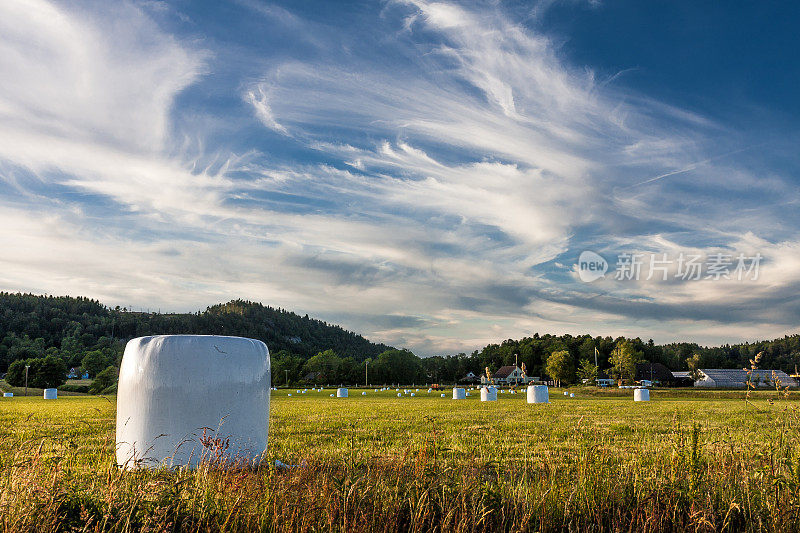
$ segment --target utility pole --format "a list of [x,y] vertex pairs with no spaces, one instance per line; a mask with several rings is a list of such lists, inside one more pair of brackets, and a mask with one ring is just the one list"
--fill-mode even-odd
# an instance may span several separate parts
[[288,389],[288,370],[285,370],[286,380],[286,385]]
[[368,387],[368,370],[369,360],[368,358],[365,362],[365,387]]
[[25,365],[25,396],[29,395],[28,394],[28,374],[30,366],[31,365]]

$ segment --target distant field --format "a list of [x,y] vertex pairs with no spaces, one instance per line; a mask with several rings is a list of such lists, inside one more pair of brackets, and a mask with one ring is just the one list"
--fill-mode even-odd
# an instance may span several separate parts
[[[13,392],[15,396],[22,396],[25,392],[25,387],[13,387],[3,380],[0,380],[0,390],[4,392]],[[43,389],[39,388],[29,387],[27,391],[28,396],[33,397],[41,397],[43,394]],[[67,385],[91,385],[91,380],[67,380]],[[59,396],[83,396],[86,394],[80,393],[63,391],[59,390]]]
[[575,390],[577,398],[567,398],[551,388],[551,405],[526,405],[524,394],[500,396],[495,403],[481,403],[477,392],[460,402],[421,390],[415,398],[397,398],[394,391],[363,396],[353,388],[349,399],[329,398],[330,391],[299,395],[293,390],[272,392],[268,465],[280,462],[302,466],[287,470],[266,466],[254,471],[222,471],[121,473],[113,466],[115,398],[71,397],[49,402],[36,398],[0,399],[0,526],[4,531],[53,530],[58,523],[76,526],[90,520],[97,529],[175,528],[203,530],[439,530],[452,531],[515,530],[797,530],[800,526],[800,401],[781,399],[775,392],[759,392],[746,404],[743,392],[654,391],[650,403],[633,403],[631,391],[599,392]]

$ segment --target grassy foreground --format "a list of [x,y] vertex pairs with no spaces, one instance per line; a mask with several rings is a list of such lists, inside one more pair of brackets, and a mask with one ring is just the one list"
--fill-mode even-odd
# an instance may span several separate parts
[[[653,392],[653,402],[634,404],[631,390],[623,397],[581,393],[569,399],[552,389],[550,405],[526,405],[524,395],[500,394],[498,403],[480,403],[477,394],[458,402],[421,391],[414,397],[395,398],[395,392],[361,394],[353,390],[349,399],[329,398],[330,391],[289,396],[285,391],[274,392],[270,416],[270,445],[265,465],[255,470],[223,471],[207,466],[194,471],[120,472],[114,465],[114,398],[70,397],[48,402],[37,398],[0,399],[0,531],[188,530],[349,531],[576,531],[781,531],[800,530],[800,402],[762,391],[745,403],[743,393]],[[297,467],[275,468],[275,459]]]

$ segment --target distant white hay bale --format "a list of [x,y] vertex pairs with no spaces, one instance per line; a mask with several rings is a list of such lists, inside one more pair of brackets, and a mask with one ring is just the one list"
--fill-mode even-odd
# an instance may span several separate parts
[[43,397],[46,401],[47,400],[57,399],[57,389],[55,388],[48,388],[43,390]]
[[11,392],[5,392],[3,395],[3,397],[7,398],[11,398],[15,395]]
[[464,388],[454,388],[453,391],[452,395],[452,399],[457,400],[465,399],[466,397],[466,392]]
[[419,391],[418,387],[416,390],[415,388],[415,392],[419,392]]
[[288,393],[288,397],[292,397],[292,394],[290,393]]
[[470,395],[470,392],[466,392],[465,395],[467,397],[471,396]]
[[402,397],[402,393],[399,393],[398,391],[397,396],[398,397]]
[[415,393],[411,393],[410,395],[411,397],[415,397]]
[[649,389],[643,388],[638,388],[634,390],[634,401],[641,402],[650,401],[650,393]]
[[349,394],[349,392],[347,388],[338,388],[336,393],[336,397],[341,398],[347,398]]
[[482,387],[481,390],[481,402],[492,401],[497,401],[497,389],[494,387]]
[[572,398],[574,398],[575,394],[574,396],[574,393],[570,393],[569,397]]
[[568,396],[569,393],[566,391],[564,391],[563,395],[566,396]]
[[362,396],[366,396],[367,394],[366,390],[365,392],[364,390],[362,393]]
[[431,393],[432,391],[432,389],[428,389],[427,392],[427,393]]
[[127,343],[121,366],[118,385],[116,435],[117,463],[127,468],[187,465],[194,468],[203,460],[257,464],[267,448],[270,398],[270,361],[268,349],[262,341],[237,337],[186,335],[162,335],[132,339]]
[[333,395],[332,393],[328,396],[333,397],[334,397],[334,393]]
[[530,385],[527,389],[527,403],[531,404],[536,403],[549,403],[549,388],[545,385]]
[[446,396],[446,394],[442,393],[441,396],[443,398],[447,397]]

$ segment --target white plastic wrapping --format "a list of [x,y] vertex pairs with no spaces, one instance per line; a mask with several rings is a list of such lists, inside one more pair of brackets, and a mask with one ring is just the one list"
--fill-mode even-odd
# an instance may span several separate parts
[[349,392],[347,388],[338,388],[336,393],[336,397],[343,398],[347,398],[349,394]]
[[4,392],[3,397],[8,398],[10,398],[14,396],[12,392]]
[[464,388],[454,388],[453,390],[453,394],[452,399],[457,400],[465,399],[466,397],[466,392]]
[[650,393],[649,389],[643,388],[638,388],[634,390],[634,401],[639,402],[650,401]]
[[549,403],[549,388],[545,385],[530,385],[527,389],[527,403],[531,404],[534,403]]
[[490,387],[485,387],[481,388],[481,402],[492,401],[497,401],[497,389],[492,386]]
[[116,455],[118,464],[126,468],[166,466],[197,466],[202,460],[244,464],[257,464],[267,447],[270,395],[270,362],[268,349],[261,341],[237,337],[178,335],[135,338],[127,344],[121,365],[117,400]]
[[43,390],[43,398],[46,400],[57,399],[57,389],[55,388],[48,388]]

